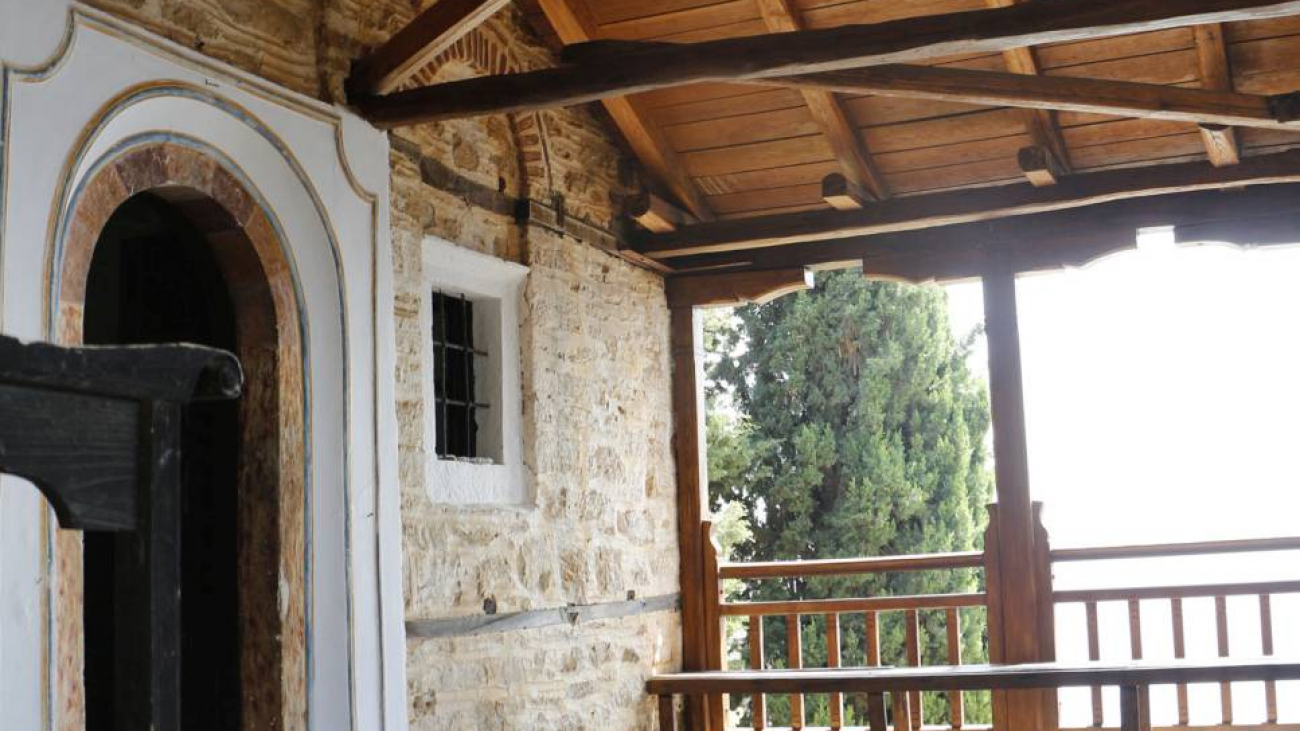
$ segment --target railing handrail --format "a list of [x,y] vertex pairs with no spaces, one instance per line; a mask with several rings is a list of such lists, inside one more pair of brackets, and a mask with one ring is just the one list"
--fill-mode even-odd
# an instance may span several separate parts
[[720,563],[719,576],[724,579],[765,579],[920,571],[971,568],[983,568],[985,554],[981,551],[956,552],[864,558],[802,560],[743,563]]
[[1184,556],[1300,550],[1300,537],[1278,537],[1272,538],[1119,546],[1054,549],[1049,552],[1053,562],[1083,561],[1173,557]]
[[960,608],[986,606],[988,596],[984,593],[958,593],[924,595],[853,598],[815,599],[724,603],[719,606],[723,616],[773,616],[835,614],[859,612]]
[[1079,603],[1134,600],[1264,595],[1300,593],[1300,581],[1279,581],[1260,582],[1112,588],[1054,591],[1053,598],[1056,603]]

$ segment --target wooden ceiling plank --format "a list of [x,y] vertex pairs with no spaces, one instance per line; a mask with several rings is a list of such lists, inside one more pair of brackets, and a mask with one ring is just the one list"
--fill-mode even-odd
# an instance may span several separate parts
[[[888,199],[891,194],[889,186],[876,164],[872,153],[854,125],[850,121],[841,101],[831,92],[812,89],[800,89],[806,104],[821,128],[836,158],[840,161],[843,173],[848,180],[869,192],[874,200]],[[777,33],[797,32],[804,29],[798,10],[789,0],[755,0],[765,24],[770,31]]]
[[437,0],[381,46],[355,63],[347,82],[349,95],[387,94],[398,88],[459,39],[480,25],[507,4],[510,0]]
[[675,233],[645,237],[631,248],[655,259],[669,259],[706,253],[795,244],[821,239],[850,237],[990,220],[1092,205],[1130,198],[1236,187],[1244,185],[1300,182],[1300,151],[1292,151],[1244,159],[1239,165],[1217,169],[1198,162],[1152,166],[1135,175],[1132,170],[1122,169],[1073,175],[1054,186],[1039,188],[1024,184],[896,198],[859,211],[826,211],[761,217],[741,222],[723,221],[682,228]]
[[[567,56],[561,67],[450,82],[367,100],[359,106],[371,121],[383,127],[470,116],[568,106],[656,89],[705,81],[752,80],[893,63],[903,63],[964,53],[1001,52],[1012,48],[1197,25],[1300,14],[1300,0],[1113,0],[1100,6],[1093,0],[1058,0],[1048,3],[1031,2],[998,9],[920,17],[883,23],[724,39],[692,44],[642,44],[638,49],[627,42],[605,42]],[[542,6],[552,8],[567,5],[562,0],[548,0]]]
[[[663,132],[649,117],[637,99],[628,97],[604,99],[604,106],[632,150],[651,176],[676,198],[678,203],[701,221],[710,221],[715,217],[704,196],[685,173],[685,166],[666,138]],[[596,26],[583,0],[539,0],[540,7],[565,45],[593,40]]]
[[[1217,91],[1232,91],[1233,85],[1231,70],[1224,37],[1224,30],[1221,24],[1207,24],[1193,27],[1202,84],[1202,88]],[[1210,162],[1217,167],[1238,164],[1241,158],[1236,131],[1231,126],[1215,124],[1201,124],[1200,130]]]

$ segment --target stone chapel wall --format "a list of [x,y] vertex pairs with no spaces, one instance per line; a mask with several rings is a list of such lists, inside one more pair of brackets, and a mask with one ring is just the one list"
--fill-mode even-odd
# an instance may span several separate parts
[[[404,590],[407,622],[482,616],[487,605],[508,613],[672,595],[678,588],[667,308],[661,278],[599,250],[599,239],[608,240],[621,199],[636,183],[634,170],[591,109],[425,125],[394,133],[391,158],[398,367],[396,377],[404,547]],[[421,249],[427,235],[530,266],[521,319],[525,455],[535,476],[535,508],[467,508],[434,504],[426,494],[424,472],[433,436],[425,433],[423,331],[418,314],[424,292]],[[571,625],[408,642],[408,709],[413,729],[598,729],[612,731],[651,728],[655,714],[641,687],[646,674],[674,667],[680,657],[678,615],[674,610]],[[338,103],[350,60],[398,30],[426,0],[92,0],[88,3],[295,91]],[[451,48],[437,72],[439,79],[550,64],[550,53],[535,41],[520,12],[511,6]],[[533,223],[521,226],[501,203],[505,197],[534,200],[542,206]]]

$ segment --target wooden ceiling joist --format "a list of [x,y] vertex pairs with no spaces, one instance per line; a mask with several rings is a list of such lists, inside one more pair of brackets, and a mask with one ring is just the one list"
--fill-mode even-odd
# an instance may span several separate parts
[[511,0],[434,0],[436,1],[375,51],[355,63],[347,83],[350,97],[389,93],[398,88],[459,39],[481,24],[507,4]]
[[[714,220],[714,214],[707,201],[685,172],[685,166],[661,130],[649,117],[635,98],[605,98],[604,105],[615,125],[651,177],[676,198],[676,202],[700,220]],[[590,41],[595,37],[596,25],[584,4],[575,0],[540,0],[538,4],[564,44],[580,44]]]
[[[839,99],[831,92],[814,89],[800,89],[801,93],[810,112],[822,130],[847,179],[869,192],[874,200],[883,200],[890,196],[889,187],[859,131],[850,121]],[[789,0],[756,0],[766,26],[770,31],[780,33],[804,30],[798,11]]]
[[826,176],[822,182],[822,200],[836,210],[858,210],[863,208],[873,199],[869,192],[865,190],[858,184],[839,173]]
[[1293,243],[1300,223],[1300,185],[1271,185],[1239,190],[1205,191],[1114,202],[1090,207],[910,231],[688,257],[672,261],[681,277],[695,276],[694,269],[717,276],[750,276],[750,272],[789,271],[802,267],[831,268],[862,265],[868,275],[922,281],[978,277],[992,249],[1010,250],[1016,271],[1031,271],[1083,265],[1109,253],[1134,246],[1138,228],[1174,225],[1179,241],[1223,240],[1247,244]]
[[1067,172],[1054,151],[1044,146],[1033,146],[1020,149],[1018,156],[1018,163],[1021,170],[1032,185],[1036,187],[1043,187],[1057,184]]
[[[1201,88],[1214,91],[1233,91],[1233,82],[1222,24],[1206,24],[1193,28],[1201,80]],[[1235,165],[1240,161],[1240,152],[1236,131],[1229,126],[1218,124],[1202,124],[1200,129],[1209,159],[1215,166]]]
[[[1070,167],[1069,149],[1064,140],[1055,111],[1042,109],[1024,111],[1026,128],[1036,146],[1047,149],[1055,161],[1059,174],[1068,174]],[[1011,73],[1032,76],[1039,76],[1041,72],[1037,55],[1033,47],[1022,47],[1007,50],[1003,54],[1008,69]],[[990,8],[1007,7],[1021,2],[1021,0],[984,0]],[[1056,177],[1050,178],[1051,182],[1045,182],[1046,178],[1029,176],[1030,182],[1036,185],[1054,184]]]
[[[745,81],[912,61],[959,54],[998,53],[1020,47],[1115,36],[1223,22],[1266,19],[1300,14],[1300,0],[1112,0],[1103,4],[1092,0],[1056,0],[1018,4],[1005,8],[918,17],[875,24],[846,25],[833,28],[722,39],[690,44],[647,44],[637,50],[582,54],[577,61],[550,69],[449,82],[372,99],[361,105],[366,116],[380,126],[392,127],[442,119],[566,106],[703,81]],[[542,7],[562,5],[562,0],[547,0]]]
[[1300,182],[1300,149],[1246,159],[1232,167],[1216,168],[1195,162],[1150,167],[1137,176],[1128,168],[1073,175],[1048,188],[1024,184],[956,191],[892,199],[859,211],[812,211],[706,223],[680,229],[674,233],[649,236],[632,247],[641,254],[660,260],[710,253],[795,244],[822,239],[843,238],[976,222],[1093,205],[1130,198],[1238,187],[1243,185]]
[[670,202],[652,193],[646,192],[639,195],[631,197],[625,203],[624,214],[639,224],[642,228],[655,233],[665,233],[673,231],[683,225],[695,224],[699,221],[692,215]]
[[1288,102],[1289,95],[1273,96],[1130,82],[1071,77],[1037,76],[954,68],[901,65],[881,66],[765,80],[764,84],[797,87],[816,87],[843,93],[923,99],[980,105],[1059,110],[1082,113],[1274,129],[1294,121],[1295,105]]

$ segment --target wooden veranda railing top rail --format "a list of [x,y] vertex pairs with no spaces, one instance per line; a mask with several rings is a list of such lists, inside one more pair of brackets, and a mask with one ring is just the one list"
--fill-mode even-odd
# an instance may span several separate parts
[[1051,561],[1059,562],[1088,561],[1170,557],[1300,550],[1300,537],[1280,537],[1274,538],[1123,546],[1111,547],[1094,547],[1055,549],[1050,551]]
[[865,558],[780,561],[745,563],[723,563],[719,565],[719,578],[748,580],[823,576],[835,576],[876,573],[908,572],[970,568],[981,568],[984,564],[984,553],[979,551],[960,552]]

